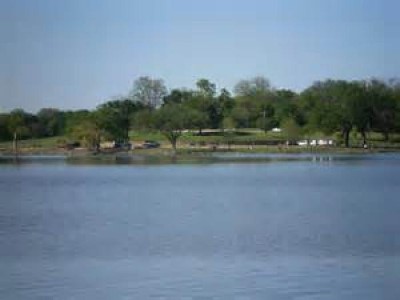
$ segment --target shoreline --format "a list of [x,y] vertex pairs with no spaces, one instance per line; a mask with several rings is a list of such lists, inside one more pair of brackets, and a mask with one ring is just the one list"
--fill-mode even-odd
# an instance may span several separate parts
[[[175,155],[207,153],[255,153],[302,154],[306,153],[313,154],[323,153],[340,154],[353,154],[375,153],[400,152],[400,147],[395,146],[391,147],[373,147],[369,148],[355,147],[351,147],[347,148],[343,147],[331,146],[327,147],[323,146],[316,147],[290,146],[233,146],[229,147],[225,146],[213,147],[208,146],[204,147],[181,147],[177,149]],[[24,156],[41,155],[54,156],[61,155],[70,157],[75,156],[106,156],[122,154],[133,155],[148,155],[171,156],[175,154],[171,147],[159,147],[161,148],[124,150],[112,149],[102,149],[98,152],[84,148],[77,148],[72,150],[68,150],[61,148],[20,148],[18,152],[18,156]],[[0,149],[0,156],[15,156],[15,153],[10,149]]]
[[369,155],[380,154],[395,154],[400,153],[400,149],[377,148],[373,149],[349,148],[328,147],[310,150],[308,149],[290,146],[284,149],[272,148],[264,149],[257,148],[253,149],[219,149],[215,150],[209,149],[192,149],[180,148],[175,155],[171,148],[142,149],[128,151],[100,152],[97,153],[85,150],[81,150],[77,152],[71,151],[50,151],[50,149],[45,149],[48,151],[23,151],[17,156],[9,152],[0,152],[0,163],[59,162],[64,162],[70,164],[163,164],[218,163],[239,163],[252,162],[257,163],[277,161],[327,161],[344,159],[365,158]]

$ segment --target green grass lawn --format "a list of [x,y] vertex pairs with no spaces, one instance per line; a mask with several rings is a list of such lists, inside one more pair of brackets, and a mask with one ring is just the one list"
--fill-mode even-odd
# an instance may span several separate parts
[[[178,142],[179,147],[187,148],[190,145],[200,146],[214,144],[226,144],[229,142],[232,144],[250,145],[259,141],[282,141],[283,144],[286,139],[285,133],[264,132],[257,129],[240,129],[232,133],[214,132],[209,132],[205,131],[203,135],[199,135],[198,131],[184,132]],[[29,149],[44,150],[48,150],[57,149],[61,145],[67,141],[72,141],[68,138],[63,136],[56,137],[21,140],[18,144],[20,149],[24,149],[29,151]],[[170,144],[162,133],[154,131],[139,131],[135,130],[130,132],[130,140],[134,143],[140,143],[146,140],[151,140],[160,142],[162,147],[169,148]],[[384,141],[382,134],[373,132],[368,134],[368,141],[373,147],[392,148],[400,148],[400,134],[391,134],[389,143]],[[353,132],[351,135],[351,145],[356,146],[360,146],[362,142],[361,135]],[[0,151],[12,151],[13,147],[12,141],[0,142]],[[302,137],[303,138],[316,139],[328,136],[321,133],[316,133]],[[328,137],[340,141],[340,135],[338,133]],[[268,147],[264,147],[259,151],[266,151]]]
[[[52,149],[57,148],[59,143],[63,138],[63,137],[58,136],[56,137],[52,137],[33,139],[20,140],[18,143],[19,148],[35,148]],[[11,141],[8,141],[4,142],[0,142],[0,149],[8,150],[12,150],[13,148],[13,142]]]
[[[180,144],[199,143],[225,143],[228,139],[232,141],[248,141],[250,142],[260,140],[285,140],[284,135],[281,133],[264,132],[256,129],[238,129],[235,133],[229,134],[230,133],[216,132],[211,133],[204,132],[200,136],[197,130],[189,132],[184,132],[179,140]],[[141,142],[145,140],[154,140],[163,143],[168,143],[168,142],[164,135],[159,132],[131,131],[130,134],[130,140],[136,142]]]

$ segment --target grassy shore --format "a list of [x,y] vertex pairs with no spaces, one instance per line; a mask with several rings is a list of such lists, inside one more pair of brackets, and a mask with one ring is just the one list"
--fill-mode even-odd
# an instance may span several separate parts
[[[379,133],[369,133],[369,148],[364,150],[361,146],[361,138],[357,134],[353,134],[352,139],[352,147],[346,148],[339,144],[327,147],[321,146],[314,147],[288,146],[285,145],[285,135],[281,133],[264,132],[259,130],[251,129],[244,129],[228,135],[220,132],[206,132],[200,135],[196,132],[188,132],[183,134],[178,143],[178,150],[176,154],[181,156],[196,155],[200,153],[227,152],[252,153],[341,153],[345,154],[378,152],[391,151],[400,151],[400,134],[392,135],[389,142],[385,142]],[[70,139],[66,137],[61,136],[48,138],[23,140],[18,142],[19,155],[42,155],[60,154],[74,157],[91,156],[98,157],[115,155],[117,151],[104,151],[95,154],[91,151],[84,149],[67,150],[61,146]],[[161,133],[157,132],[140,132],[136,131],[130,133],[130,139],[134,145],[138,145],[147,140],[154,140],[161,143],[161,147],[156,149],[135,149],[123,153],[131,155],[150,157],[164,156],[166,157],[173,156],[174,154],[169,143]],[[0,143],[0,154],[7,155],[13,154],[13,143],[9,141]],[[319,138],[323,136],[322,134],[316,134],[306,138]],[[273,141],[278,143],[278,145],[264,145]],[[327,137],[337,140],[337,135]]]

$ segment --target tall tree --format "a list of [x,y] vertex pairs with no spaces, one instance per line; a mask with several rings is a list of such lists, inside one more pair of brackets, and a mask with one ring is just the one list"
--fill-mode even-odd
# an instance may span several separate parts
[[16,109],[12,111],[11,111],[8,118],[8,129],[11,134],[13,138],[13,145],[15,153],[19,152],[18,151],[18,140],[22,138],[26,138],[30,136],[31,132],[29,126],[28,120],[31,116],[24,111],[25,110],[20,109]]
[[20,109],[16,109],[12,111],[11,111],[9,115],[8,122],[8,126],[9,130],[12,134],[12,135],[16,136],[16,135],[21,138],[26,138],[30,136],[29,120],[31,115],[25,112],[24,110]]
[[301,129],[294,119],[290,118],[288,118],[282,122],[282,126],[284,134],[286,137],[288,142],[295,140],[297,140],[301,135]]
[[43,135],[48,136],[55,136],[63,133],[64,129],[64,118],[63,113],[58,110],[59,109],[51,108],[43,108],[38,112],[37,116],[39,125],[43,131]]
[[100,144],[102,137],[106,135],[106,131],[104,129],[104,124],[100,115],[99,111],[95,111],[89,113],[86,117],[78,121],[73,123],[72,127],[69,130],[68,135],[74,139],[80,141],[89,148],[96,151],[96,152],[100,150]]
[[133,100],[137,101],[148,107],[153,108],[151,109],[158,108],[162,103],[163,99],[167,93],[167,89],[162,79],[153,79],[147,76],[143,76],[138,78],[134,83],[133,88],[130,93]]
[[70,135],[77,125],[90,118],[90,111],[88,110],[77,110],[75,111],[66,111],[64,112],[65,124],[65,133],[66,135]]
[[[302,107],[307,113],[306,118],[315,122],[314,126],[323,130],[331,131],[340,130],[343,137],[345,146],[349,148],[350,132],[355,126],[361,132],[365,133],[367,129],[367,120],[366,116],[368,112],[363,102],[364,95],[362,85],[358,82],[349,82],[342,80],[327,80],[322,82],[317,82],[303,92],[301,96]],[[326,115],[321,112],[329,112]]]
[[11,136],[8,127],[8,114],[2,113],[0,113],[0,140],[7,140],[11,138]]
[[393,87],[396,86],[391,86],[382,81],[376,80],[371,80],[366,82],[366,89],[368,100],[370,107],[370,118],[371,126],[375,130],[382,133],[386,142],[389,140],[389,133],[393,131],[395,128],[396,113],[398,113],[396,101],[394,92]]
[[99,119],[100,125],[108,134],[112,139],[122,142],[127,142],[129,139],[129,131],[132,126],[134,113],[144,109],[144,105],[140,102],[135,102],[129,99],[122,99],[118,100],[109,101],[101,105],[97,109],[97,116]]
[[199,79],[196,83],[196,85],[198,89],[199,94],[206,98],[212,98],[215,96],[216,92],[216,85],[208,80],[209,79],[204,79]]
[[187,107],[180,104],[170,104],[162,107],[156,111],[153,120],[153,124],[154,128],[158,129],[168,140],[170,142],[174,152],[176,152],[177,146],[177,142],[182,133],[183,130],[191,127],[192,125],[193,116],[194,112]]
[[230,116],[234,105],[234,100],[231,95],[231,94],[227,89],[223,88],[222,88],[219,95],[217,100],[218,110],[218,114],[219,118],[218,123],[218,127],[223,130],[227,127],[225,125],[230,125],[228,126],[230,129],[233,125],[233,122],[231,118],[228,117]]
[[177,104],[185,102],[189,100],[193,97],[193,91],[188,90],[184,89],[173,89],[169,94],[164,97],[163,105],[172,104]]
[[248,80],[242,80],[237,83],[234,88],[234,92],[236,96],[248,96],[265,95],[270,93],[272,89],[270,82],[267,78],[260,76],[258,76]]
[[276,124],[274,117],[274,107],[269,103],[265,101],[262,103],[260,103],[260,107],[259,108],[260,112],[260,116],[257,118],[256,122],[256,126],[261,129],[264,130],[265,133],[269,130],[273,128]]

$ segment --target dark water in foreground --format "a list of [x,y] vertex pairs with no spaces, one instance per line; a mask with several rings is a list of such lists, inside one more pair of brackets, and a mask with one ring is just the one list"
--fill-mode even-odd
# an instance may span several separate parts
[[369,299],[400,299],[400,155],[375,155],[350,159],[305,160],[262,163],[145,166],[125,165],[68,165],[61,161],[43,164],[0,165],[0,299]]

